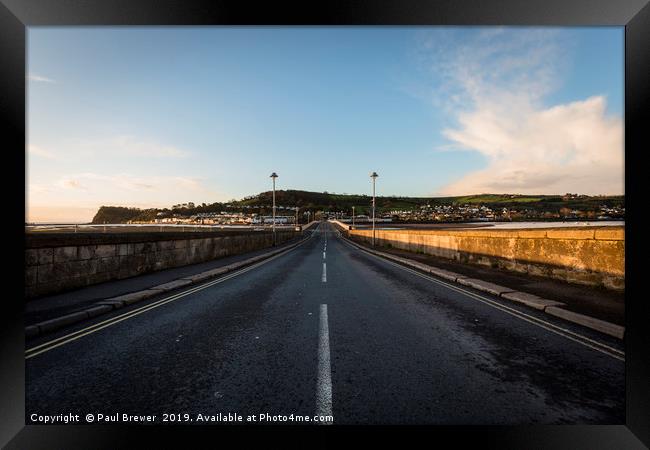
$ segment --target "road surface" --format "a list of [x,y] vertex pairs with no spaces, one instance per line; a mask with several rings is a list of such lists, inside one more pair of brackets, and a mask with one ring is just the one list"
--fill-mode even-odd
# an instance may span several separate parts
[[609,424],[624,423],[624,360],[620,343],[479,292],[445,283],[363,252],[342,239],[330,223],[322,223],[303,244],[281,255],[233,275],[145,302],[26,344],[26,423],[43,423],[44,417],[78,413],[83,424],[88,413],[101,422],[112,415],[156,416],[153,422],[162,424],[165,418],[184,423],[226,423],[225,419],[240,416],[243,423],[318,423],[351,424]]

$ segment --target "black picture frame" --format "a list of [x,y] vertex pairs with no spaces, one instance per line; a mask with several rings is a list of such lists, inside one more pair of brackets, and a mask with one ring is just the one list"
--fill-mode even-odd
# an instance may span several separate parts
[[[416,434],[432,445],[448,442],[455,447],[468,443],[495,448],[631,449],[650,446],[650,341],[647,324],[650,304],[641,294],[643,235],[640,219],[643,208],[643,150],[648,148],[643,118],[650,90],[650,8],[647,0],[497,0],[487,1],[465,0],[423,1],[352,0],[336,2],[303,2],[294,4],[270,2],[178,0],[0,0],[0,111],[3,127],[3,154],[7,170],[3,176],[5,203],[10,209],[4,228],[6,241],[13,244],[11,251],[5,251],[5,286],[11,286],[2,303],[0,388],[1,392],[0,443],[7,448],[132,448],[135,439],[145,439],[150,449],[156,440],[166,447],[179,445],[195,447],[188,439],[205,439],[204,446],[219,446],[226,432],[242,439],[251,437],[250,428],[101,426],[91,425],[51,426],[25,425],[23,293],[16,280],[23,280],[24,219],[25,197],[17,194],[19,182],[25,182],[26,77],[26,26],[159,25],[518,25],[591,26],[616,25],[625,27],[625,154],[626,236],[626,425],[598,426],[426,427],[323,427],[319,428],[265,427],[255,429],[265,440],[281,438],[284,446],[298,445],[302,447],[327,444],[332,437],[347,439],[349,431],[362,432],[365,439],[382,440],[396,433],[401,437]],[[316,434],[317,439],[294,438],[305,431]]]

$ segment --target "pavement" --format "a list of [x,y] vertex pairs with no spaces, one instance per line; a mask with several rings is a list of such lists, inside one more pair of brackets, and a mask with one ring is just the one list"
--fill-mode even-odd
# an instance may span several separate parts
[[331,224],[322,223],[308,240],[286,252],[205,283],[171,291],[29,340],[26,353],[26,424],[39,423],[39,415],[80,414],[82,424],[87,413],[103,423],[115,413],[122,424],[124,415],[155,416],[150,423],[180,422],[192,424],[225,423],[228,417],[241,417],[242,423],[283,424],[621,424],[625,423],[625,361],[622,341],[508,299],[433,277],[370,254],[345,241]]

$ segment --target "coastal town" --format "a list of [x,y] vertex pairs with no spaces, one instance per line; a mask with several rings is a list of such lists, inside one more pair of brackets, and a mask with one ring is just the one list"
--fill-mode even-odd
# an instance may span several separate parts
[[[425,204],[415,208],[387,209],[378,207],[375,221],[404,223],[487,222],[500,222],[542,220],[621,220],[625,218],[625,208],[621,206],[600,205],[596,208],[587,210],[562,206],[555,211],[523,206],[497,207],[473,203],[462,204],[439,205]],[[196,208],[193,203],[173,205],[171,210],[157,212],[154,220],[130,220],[126,223],[139,224],[190,224],[213,225],[248,225],[269,224],[273,222],[272,205],[245,205],[225,204],[222,211],[187,214],[187,211]],[[356,207],[360,214],[355,214],[351,207],[348,211],[342,210],[314,209],[283,205],[276,205],[275,223],[280,224],[306,223],[311,220],[328,219],[335,219],[345,222],[365,223],[372,219],[370,208],[366,206]]]

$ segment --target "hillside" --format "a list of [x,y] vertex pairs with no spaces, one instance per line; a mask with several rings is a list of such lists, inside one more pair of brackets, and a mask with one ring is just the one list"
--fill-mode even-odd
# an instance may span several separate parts
[[[478,195],[449,197],[405,197],[383,196],[377,197],[378,213],[396,210],[416,210],[423,206],[457,205],[487,206],[495,210],[505,208],[513,210],[531,210],[539,212],[557,213],[564,209],[588,211],[597,211],[602,206],[623,208],[624,204],[624,196],[537,195],[495,194],[482,194]],[[125,223],[129,221],[151,221],[158,217],[165,217],[173,215],[189,216],[201,213],[211,213],[224,211],[266,214],[271,214],[272,192],[269,191],[227,203],[216,203],[196,205],[191,203],[160,209],[144,209],[109,206],[102,206],[93,219],[93,224],[110,223]],[[303,211],[350,212],[354,205],[357,214],[367,214],[370,210],[373,197],[366,195],[342,194],[293,190],[278,190],[276,194],[276,204],[280,207],[277,214],[293,214],[292,209],[297,206]]]

